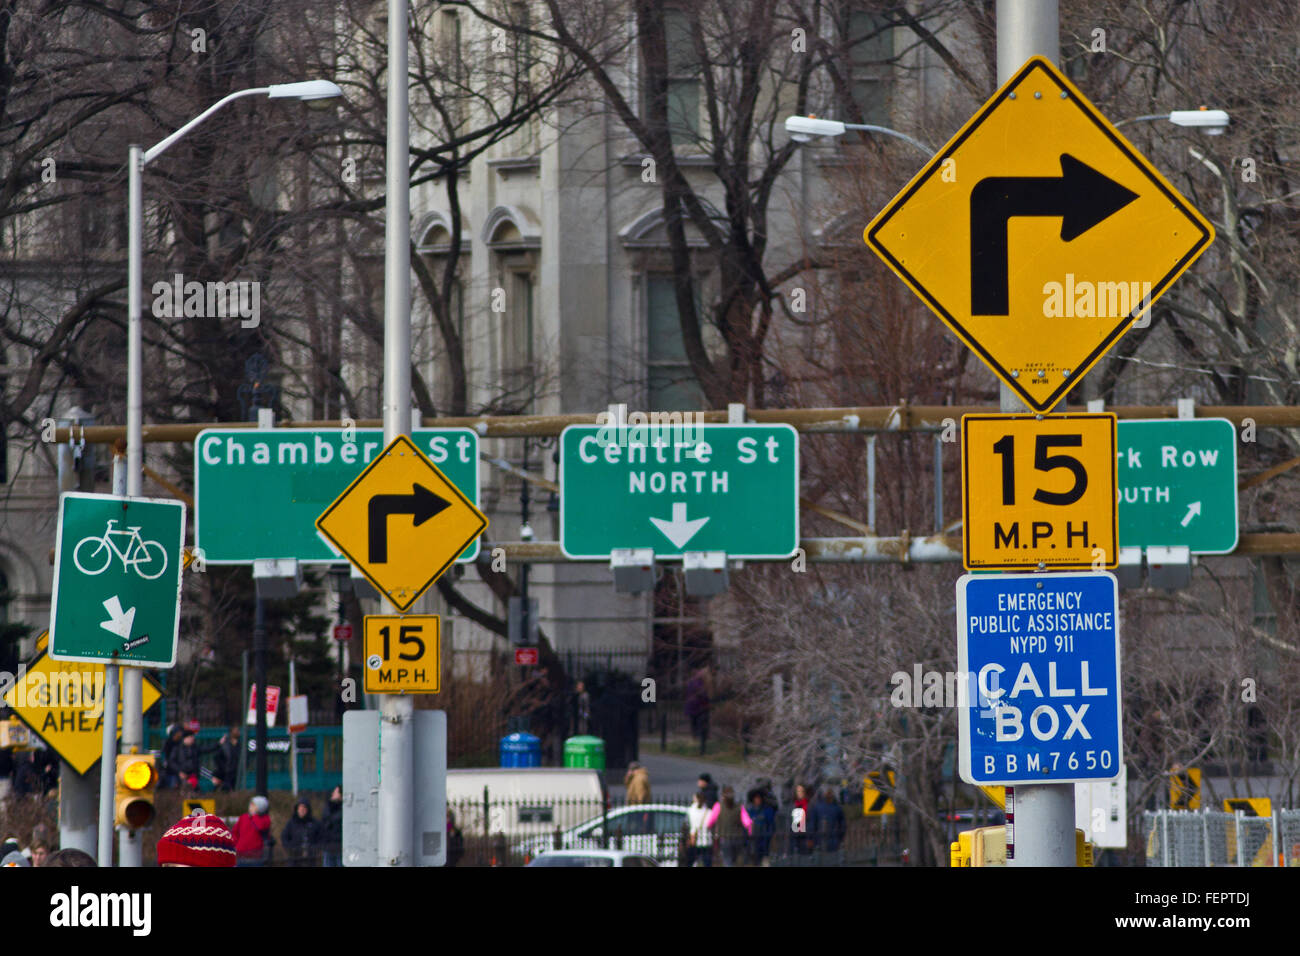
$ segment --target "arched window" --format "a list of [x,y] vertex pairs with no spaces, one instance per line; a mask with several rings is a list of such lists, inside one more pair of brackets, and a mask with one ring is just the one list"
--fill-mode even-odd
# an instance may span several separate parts
[[490,308],[502,407],[521,413],[533,412],[538,384],[538,372],[535,353],[535,333],[536,285],[540,246],[540,227],[528,212],[519,207],[499,206],[490,213],[483,229],[483,240],[493,253]]

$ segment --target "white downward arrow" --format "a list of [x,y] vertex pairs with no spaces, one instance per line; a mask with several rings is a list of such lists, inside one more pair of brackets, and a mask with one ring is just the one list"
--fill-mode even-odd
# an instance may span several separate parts
[[678,548],[683,548],[710,519],[706,517],[687,521],[687,503],[674,503],[672,510],[672,521],[651,517],[650,521]]
[[125,640],[129,640],[135,614],[137,609],[133,607],[123,612],[119,597],[115,595],[102,603],[110,615],[109,620],[100,623],[101,627]]
[[1186,516],[1182,519],[1181,524],[1184,527],[1188,527],[1193,518],[1201,514],[1201,502],[1197,501],[1189,505]]

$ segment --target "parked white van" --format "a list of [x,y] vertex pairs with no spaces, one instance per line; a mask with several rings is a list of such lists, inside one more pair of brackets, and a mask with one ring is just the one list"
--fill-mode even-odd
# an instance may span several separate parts
[[455,814],[458,825],[466,837],[484,835],[485,810],[489,835],[503,834],[508,837],[548,835],[559,829],[566,830],[601,813],[605,794],[597,770],[573,768],[485,768],[447,770],[447,805]]

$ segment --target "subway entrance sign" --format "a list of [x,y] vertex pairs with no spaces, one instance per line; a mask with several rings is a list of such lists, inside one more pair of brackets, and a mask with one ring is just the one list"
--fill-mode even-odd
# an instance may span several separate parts
[[562,551],[569,558],[608,558],[614,549],[653,549],[656,558],[680,558],[685,552],[714,551],[738,558],[788,558],[798,548],[799,464],[798,432],[785,424],[613,424],[568,426],[561,435],[560,523]]
[[1050,61],[1034,56],[997,91],[864,230],[864,241],[1026,405],[1039,412],[1052,408],[1209,246],[1215,234],[1209,222],[1146,160]]
[[1125,420],[1118,423],[1117,438],[1119,543],[1121,547],[1187,546],[1193,554],[1220,554],[1234,551],[1238,540],[1238,519],[1236,429],[1227,419],[1166,419],[1162,420]]
[[1108,572],[1043,574],[965,575],[957,581],[958,668],[967,679],[967,699],[958,702],[960,776],[968,783],[981,786],[1062,783],[1113,779],[1122,766],[1118,584]]
[[[207,429],[200,433],[195,444],[195,539],[207,564],[251,564],[255,559],[294,558],[303,564],[339,562],[334,550],[317,534],[316,519],[385,448],[381,429],[281,429]],[[479,501],[479,441],[477,433],[465,428],[415,429],[411,440],[474,505]],[[457,560],[469,562],[477,556],[479,544],[476,537]]]

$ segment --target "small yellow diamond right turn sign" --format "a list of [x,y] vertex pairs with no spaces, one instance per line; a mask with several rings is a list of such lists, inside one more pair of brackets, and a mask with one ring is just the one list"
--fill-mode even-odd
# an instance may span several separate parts
[[1052,63],[1035,56],[999,89],[866,228],[863,239],[1024,402],[1037,411],[1048,411],[1151,306],[1213,241],[1214,229]]
[[401,611],[407,610],[426,589],[438,579],[473,540],[487,527],[488,520],[468,499],[405,435],[399,435],[339,496],[316,521],[317,530]]

